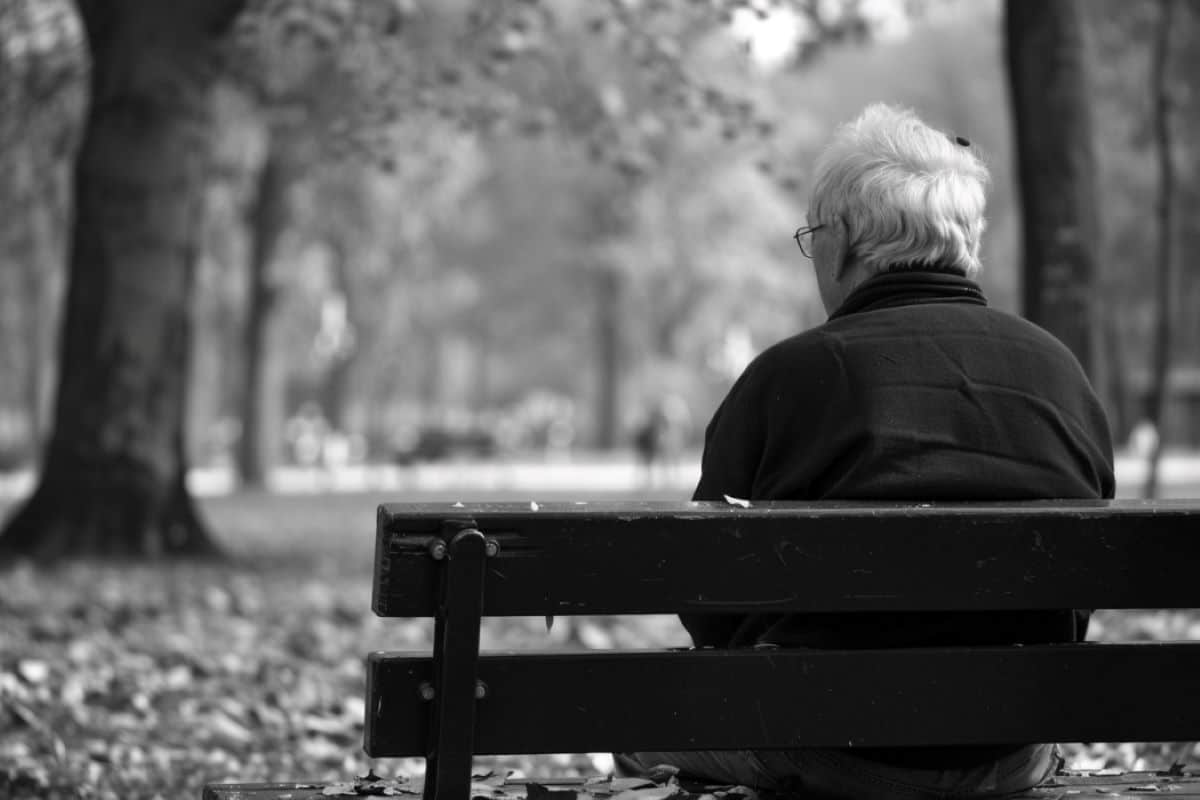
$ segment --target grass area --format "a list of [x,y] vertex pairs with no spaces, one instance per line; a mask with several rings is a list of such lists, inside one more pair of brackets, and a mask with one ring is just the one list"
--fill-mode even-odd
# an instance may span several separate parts
[[[0,796],[128,798],[197,796],[204,782],[301,779],[345,780],[370,768],[385,776],[419,769],[419,763],[401,760],[370,762],[361,754],[363,655],[373,649],[428,649],[432,627],[424,621],[380,620],[369,611],[375,506],[381,501],[447,498],[363,494],[322,496],[231,495],[203,501],[210,520],[234,558],[232,565],[134,565],[72,564],[50,569],[21,565],[0,572]],[[541,619],[489,620],[483,636],[485,647],[633,647],[682,645],[687,638],[673,617],[561,620],[548,633]],[[1188,613],[1108,613],[1099,616],[1094,631],[1104,638],[1200,638],[1200,618]],[[1097,745],[1071,747],[1074,766],[1156,767],[1199,756],[1188,746]],[[541,756],[487,761],[540,775],[568,775],[606,767],[602,758]],[[528,499],[474,492],[471,499]],[[1136,693],[1138,687],[1113,686],[1114,694]],[[576,499],[545,494],[538,501]]]

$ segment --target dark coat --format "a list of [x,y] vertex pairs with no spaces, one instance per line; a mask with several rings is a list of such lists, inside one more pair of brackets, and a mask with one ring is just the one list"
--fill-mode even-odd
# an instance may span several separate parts
[[[736,382],[707,427],[701,478],[693,499],[721,501],[725,495],[752,500],[1017,500],[1051,498],[1112,498],[1114,491],[1112,444],[1105,414],[1077,360],[1056,338],[1028,321],[988,307],[979,286],[957,274],[907,270],[874,277],[855,290],[825,324],[775,344],[753,361]],[[766,641],[785,646],[855,647],[1082,640],[1087,616],[1063,611],[1006,613],[683,616],[696,646],[746,646]]]

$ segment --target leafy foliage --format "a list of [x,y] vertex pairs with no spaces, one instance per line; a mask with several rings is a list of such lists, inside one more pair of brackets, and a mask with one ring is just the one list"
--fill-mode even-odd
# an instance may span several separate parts
[[88,64],[82,27],[68,0],[4,0],[0,5],[0,63],[3,69],[3,78],[0,82],[0,154],[23,139],[50,144],[60,155],[70,150],[79,127],[70,121],[78,115],[83,96],[82,80],[86,77]]
[[[228,64],[241,83],[269,105],[303,105],[316,113],[338,144],[386,155],[387,128],[429,114],[450,119],[477,133],[565,134],[584,143],[591,154],[634,176],[649,167],[651,138],[677,121],[698,127],[711,120],[728,140],[750,131],[768,135],[775,126],[745,94],[732,90],[710,66],[713,48],[738,48],[730,31],[741,16],[791,21],[793,55],[806,61],[831,43],[868,40],[880,22],[866,5],[855,0],[833,4],[793,0],[655,0],[648,2],[566,0],[550,4],[541,0],[422,2],[418,0],[303,0],[250,0],[236,29]],[[924,4],[911,4],[909,13],[919,15]],[[609,51],[597,61],[596,51]]]

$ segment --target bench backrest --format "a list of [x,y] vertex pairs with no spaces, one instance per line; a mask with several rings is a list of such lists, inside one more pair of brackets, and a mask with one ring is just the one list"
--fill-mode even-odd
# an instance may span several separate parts
[[890,611],[1185,607],[1200,606],[1196,569],[1200,564],[1200,502],[1060,501],[973,505],[893,504],[757,504],[752,508],[706,503],[545,505],[533,511],[529,504],[429,505],[384,505],[379,512],[373,606],[379,616],[435,616],[442,565],[429,554],[434,541],[448,544],[456,531],[475,527],[499,548],[485,570],[483,613],[488,616],[707,612]]
[[477,655],[482,616],[724,612],[982,611],[1003,609],[1200,607],[1200,502],[1053,502],[992,504],[757,504],[750,508],[722,504],[385,505],[379,511],[373,608],[381,615],[437,618],[433,656],[375,653],[369,659],[365,748],[371,756],[425,755],[429,760],[426,796],[461,797],[469,790],[470,754],[638,749],[652,750],[811,746],[887,746],[1042,741],[1183,739],[1200,737],[1200,705],[1179,698],[1200,696],[1200,644],[1002,646],[860,651],[660,651]]

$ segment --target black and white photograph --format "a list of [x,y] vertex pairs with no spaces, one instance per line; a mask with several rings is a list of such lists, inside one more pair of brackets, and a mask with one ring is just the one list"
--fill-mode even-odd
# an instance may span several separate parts
[[1200,261],[1200,0],[0,0],[0,800],[935,800],[1200,797]]

